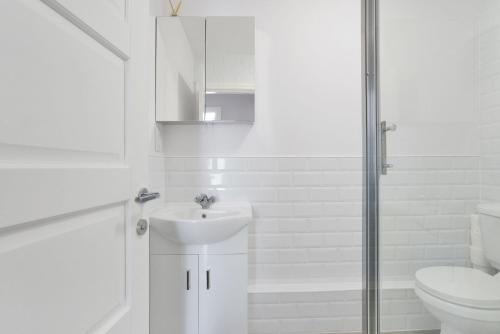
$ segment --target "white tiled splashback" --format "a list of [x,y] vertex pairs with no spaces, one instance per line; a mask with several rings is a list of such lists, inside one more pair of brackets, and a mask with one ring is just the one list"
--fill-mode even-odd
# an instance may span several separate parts
[[[255,219],[250,227],[249,258],[249,280],[255,286],[262,284],[306,283],[361,281],[361,210],[362,182],[361,157],[231,157],[175,158],[159,156],[151,156],[151,187],[163,193],[165,202],[192,201],[194,195],[202,191],[217,195],[221,201],[249,201],[253,204]],[[468,263],[469,220],[479,199],[479,157],[391,157],[389,161],[397,166],[382,180],[382,280],[412,280],[416,269],[430,265],[453,264],[463,265]],[[292,303],[282,302],[283,294],[252,293],[250,328],[254,328],[253,333],[278,333],[269,329],[280,326],[279,333],[311,333],[311,329],[303,331],[298,330],[300,323],[315,322],[320,329],[320,323],[331,324],[331,332],[357,330],[348,324],[351,316],[359,322],[361,307],[354,314],[341,316],[342,325],[332,325],[339,322],[335,313],[322,317],[324,302],[334,305],[345,303],[346,308],[352,302],[341,293],[324,292],[324,297],[331,295],[336,297],[329,301],[307,301],[309,293],[296,293],[298,300]],[[407,288],[400,292],[399,303],[413,305],[402,315],[397,307],[387,310],[385,327],[396,330],[417,329],[436,325]],[[272,313],[259,310],[262,298],[274,300],[261,308],[276,308]],[[305,310],[299,317],[293,309],[308,310],[308,307],[319,312]],[[383,300],[395,292],[390,289],[383,293]]]
[[[361,159],[337,157],[321,158],[166,158],[158,156],[152,158],[152,182],[164,195],[164,200],[170,202],[192,201],[195,195],[202,191],[217,195],[221,201],[249,201],[253,204],[255,219],[250,228],[250,279],[254,282],[318,279],[323,280],[357,278],[361,277],[361,196],[362,184]],[[396,167],[386,176],[382,177],[382,237],[384,265],[384,276],[412,279],[414,271],[423,266],[454,263],[463,264],[467,259],[469,217],[479,199],[479,157],[392,157],[391,161]]]

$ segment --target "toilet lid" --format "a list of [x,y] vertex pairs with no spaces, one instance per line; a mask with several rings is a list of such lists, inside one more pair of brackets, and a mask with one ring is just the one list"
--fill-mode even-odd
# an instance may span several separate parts
[[416,286],[430,294],[445,301],[459,305],[485,309],[500,309],[500,279],[496,278],[476,269],[461,267],[429,267],[417,271],[416,276]]

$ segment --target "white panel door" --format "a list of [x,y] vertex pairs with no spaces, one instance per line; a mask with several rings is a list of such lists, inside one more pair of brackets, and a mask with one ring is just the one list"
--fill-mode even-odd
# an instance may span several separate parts
[[200,266],[199,317],[199,334],[247,334],[247,254],[241,254],[239,255],[199,255]]
[[198,255],[152,255],[151,260],[151,313],[150,317],[151,321],[151,334],[198,334]]
[[126,0],[1,0],[0,5],[0,183],[2,187],[0,194],[0,333],[19,334],[56,334],[103,333],[147,334],[147,324],[133,325],[138,313],[147,314],[148,299],[133,297],[147,294],[147,281],[131,277],[148,277],[147,264],[148,234],[140,238],[135,232],[135,224],[141,208],[132,200],[141,178],[136,171],[140,165],[133,158],[135,148],[130,147],[130,119],[136,119],[135,113],[145,111],[129,108],[134,98],[125,97],[125,88],[135,86],[128,76],[135,71],[130,65],[129,50],[131,43]]

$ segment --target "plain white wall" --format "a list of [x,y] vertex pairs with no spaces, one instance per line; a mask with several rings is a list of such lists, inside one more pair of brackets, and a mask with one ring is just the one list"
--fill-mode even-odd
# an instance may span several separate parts
[[477,103],[476,66],[476,45],[478,0],[382,0],[380,4],[380,72],[381,96],[381,117],[400,126],[397,132],[389,134],[388,155],[479,155],[479,116]]
[[500,202],[500,45],[499,41],[500,31],[500,2],[497,0],[481,0],[481,7],[480,33],[479,44],[480,52],[479,63],[480,65],[478,79],[480,90],[481,129],[481,200]]
[[[164,126],[162,130],[163,151],[170,155],[190,156],[207,155],[273,156],[280,155],[361,155],[361,16],[360,1],[346,0],[320,0],[312,1],[290,0],[212,0],[184,0],[182,16],[256,16],[256,121],[254,125],[191,126]],[[157,15],[168,15],[164,0],[152,1],[152,12]]]

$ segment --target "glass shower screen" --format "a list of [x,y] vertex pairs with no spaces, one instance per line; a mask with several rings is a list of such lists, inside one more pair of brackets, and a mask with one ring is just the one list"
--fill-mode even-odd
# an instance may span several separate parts
[[492,303],[497,300],[482,287],[494,284],[494,269],[481,242],[482,215],[484,211],[479,203],[500,201],[500,163],[500,0],[385,0],[373,1],[365,0],[365,11],[367,84],[365,94],[365,212],[365,277],[372,280],[365,288],[379,286],[378,290],[364,291],[368,302],[365,314],[371,321],[371,333],[381,332],[440,333],[496,333],[491,321],[486,325],[455,313],[453,309],[472,307],[481,309],[485,299]]

